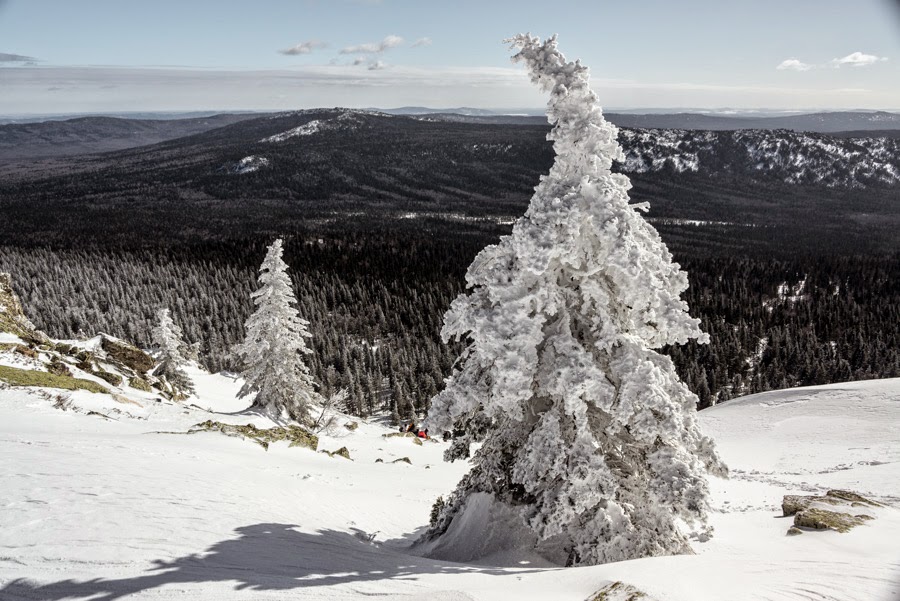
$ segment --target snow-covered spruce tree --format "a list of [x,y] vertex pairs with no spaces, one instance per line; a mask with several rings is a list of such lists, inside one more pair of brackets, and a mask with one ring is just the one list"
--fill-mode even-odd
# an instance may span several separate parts
[[184,399],[194,393],[193,382],[183,369],[187,361],[185,354],[189,347],[184,343],[181,329],[172,319],[168,308],[160,308],[157,313],[157,324],[151,331],[152,341],[157,350],[158,365],[154,370],[153,374],[170,386],[173,399]]
[[517,510],[539,538],[566,552],[568,565],[589,565],[646,556],[691,552],[678,521],[706,529],[708,473],[726,474],[710,440],[699,432],[696,417],[696,396],[679,380],[671,360],[652,349],[693,339],[708,342],[680,296],[689,283],[655,230],[637,213],[647,207],[629,204],[629,178],[611,172],[612,162],[622,157],[615,127],[604,119],[583,65],[567,61],[557,48],[555,36],[543,42],[526,34],[508,40],[518,51],[512,60],[526,63],[533,82],[550,92],[548,115],[556,158],[548,175],[542,177],[525,215],[516,222],[512,234],[478,254],[465,275],[469,291],[456,299],[445,316],[442,338],[470,341],[445,389],[433,399],[426,425],[433,432],[454,431],[457,437],[445,458],[467,457],[470,442],[485,441],[472,460],[473,468],[458,485],[427,537],[432,540],[444,533],[474,493],[486,493]]
[[245,339],[234,351],[244,365],[241,374],[246,381],[238,395],[242,397],[256,392],[253,407],[279,420],[286,417],[307,425],[312,423],[310,411],[312,403],[319,403],[321,399],[314,389],[313,381],[303,356],[311,352],[306,343],[311,336],[308,330],[308,321],[300,318],[295,307],[296,301],[287,272],[287,265],[282,258],[283,248],[281,239],[277,239],[269,247],[258,278],[261,287],[251,294],[256,308],[245,324]]

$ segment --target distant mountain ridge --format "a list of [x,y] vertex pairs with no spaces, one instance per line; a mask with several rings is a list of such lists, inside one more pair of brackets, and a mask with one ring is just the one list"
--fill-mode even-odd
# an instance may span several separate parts
[[[510,124],[544,126],[547,118],[539,112],[527,110],[507,113],[464,107],[445,109],[431,109],[424,107],[401,107],[387,110],[311,109],[279,113],[245,113],[206,115],[187,118],[168,118],[163,114],[140,114],[143,118],[127,118],[119,116],[85,116],[64,120],[52,119],[44,121],[0,124],[0,162],[105,152],[149,145],[205,132],[237,122],[275,116],[313,114],[330,110],[345,110],[360,114],[375,114],[405,116],[424,121],[482,124]],[[607,119],[622,128],[697,130],[712,131],[761,130],[785,130],[837,134],[841,137],[855,136],[900,137],[900,113],[881,111],[845,111],[777,116],[733,116],[699,113],[662,113],[658,114],[606,113]]]
[[[381,163],[366,158],[366,153],[386,153],[388,145],[401,152],[394,164],[383,165],[387,172],[402,168],[406,160],[424,161],[439,172],[448,169],[441,161],[471,164],[476,171],[493,162],[528,165],[549,149],[544,136],[549,124],[539,118],[470,116],[438,114],[405,116],[367,110],[321,109],[258,116],[232,115],[177,121],[141,121],[96,117],[50,123],[0,127],[0,158],[39,156],[40,152],[75,150],[70,154],[83,154],[96,147],[104,149],[159,137],[170,148],[160,155],[162,147],[149,145],[104,160],[155,164],[159,155],[166,164],[176,155],[184,166],[207,154],[222,156],[202,169],[210,173],[222,169],[226,172],[244,173],[241,161],[253,155],[256,169],[273,169],[292,178],[294,169],[338,148],[341,160],[326,163],[313,180],[343,189],[348,181],[368,181],[369,176],[345,165],[347,157],[355,157],[350,164],[367,165],[366,171]],[[675,129],[636,129],[621,127],[620,138],[626,157],[620,169],[633,173],[665,171],[699,173],[706,176],[843,187],[893,186],[900,184],[900,139],[877,137],[842,138],[818,133],[758,129],[726,131]],[[436,136],[444,138],[442,152],[436,153],[432,140]],[[377,179],[368,185],[382,187]]]
[[0,161],[88,154],[113,151],[144,146],[201,133],[249,118],[259,118],[253,114],[220,114],[211,116],[182,119],[133,119],[99,116],[80,117],[62,121],[49,121],[0,125]]

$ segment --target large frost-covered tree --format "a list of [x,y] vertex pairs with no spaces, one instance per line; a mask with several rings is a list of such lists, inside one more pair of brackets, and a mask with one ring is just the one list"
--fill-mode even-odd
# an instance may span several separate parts
[[446,458],[466,457],[471,442],[485,441],[472,459],[473,468],[462,480],[427,536],[433,539],[444,533],[474,493],[486,493],[517,510],[539,538],[565,551],[570,565],[595,564],[637,557],[689,552],[686,536],[678,529],[679,520],[706,531],[708,473],[725,474],[712,442],[701,434],[696,419],[696,397],[678,378],[671,359],[653,350],[665,345],[708,340],[680,296],[689,283],[655,230],[637,213],[647,207],[628,203],[629,178],[610,172],[614,160],[622,158],[616,127],[604,119],[585,66],[567,60],[558,50],[555,36],[543,42],[526,34],[508,40],[519,51],[512,60],[525,63],[534,82],[551,95],[547,111],[556,158],[548,175],[542,177],[525,215],[515,223],[512,234],[481,251],[466,272],[468,292],[457,297],[446,314],[442,337],[470,342],[443,391],[433,399],[426,425],[434,432],[455,430],[456,438]]
[[184,369],[190,349],[184,342],[181,328],[172,319],[168,308],[160,308],[157,313],[157,322],[151,333],[153,343],[157,350],[158,365],[154,370],[154,375],[160,378],[171,387],[172,396],[176,398],[185,398],[194,393],[193,383]]
[[238,396],[242,397],[256,392],[253,407],[279,419],[285,416],[305,424],[311,423],[310,405],[321,400],[315,391],[313,381],[303,356],[311,352],[305,341],[312,336],[308,330],[309,322],[300,317],[295,307],[297,303],[287,271],[287,265],[282,258],[283,248],[281,239],[277,239],[269,247],[258,278],[261,287],[251,294],[256,310],[245,323],[245,340],[234,350],[244,366],[241,375],[246,381]]

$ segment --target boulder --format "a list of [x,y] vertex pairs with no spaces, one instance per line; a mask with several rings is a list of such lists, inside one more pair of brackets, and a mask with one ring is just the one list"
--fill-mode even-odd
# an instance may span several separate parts
[[38,353],[37,351],[26,346],[19,345],[14,348],[14,352],[33,359],[38,359]]
[[107,382],[113,386],[117,387],[122,384],[123,379],[120,375],[100,369],[95,369],[88,372],[102,379]]
[[326,454],[332,457],[339,456],[352,461],[349,451],[346,446],[339,449],[334,451],[328,452],[330,451],[322,450],[321,452]]
[[815,505],[848,506],[858,506],[881,507],[881,505],[854,492],[845,490],[836,489],[830,490],[823,496],[809,495],[784,495],[782,504],[783,516],[787,517],[809,508]]
[[212,420],[208,420],[195,425],[186,434],[208,431],[219,432],[227,436],[248,439],[259,444],[267,451],[270,443],[280,441],[289,441],[289,447],[304,447],[316,451],[318,443],[318,437],[300,426],[292,425],[267,429],[260,429],[252,424],[241,425],[227,424]]
[[833,530],[844,533],[875,518],[869,515],[855,512],[858,507],[881,507],[881,505],[854,492],[845,490],[829,490],[824,496],[808,495],[787,495],[783,497],[782,508],[783,516],[794,516],[793,526],[787,531],[790,536],[802,533],[802,529],[813,530]]
[[104,334],[101,337],[101,347],[112,361],[119,363],[131,369],[140,374],[144,374],[153,368],[155,363],[150,355],[134,346],[120,340],[111,337]]
[[620,581],[616,581],[607,585],[588,598],[588,601],[655,601],[655,599],[631,585]]
[[47,367],[48,372],[55,375],[72,377],[72,374],[67,365],[56,356],[53,356],[50,362]]
[[872,516],[861,514],[854,515],[842,512],[831,511],[817,508],[810,508],[799,512],[794,517],[794,527],[798,528],[806,528],[818,530],[831,529],[843,533],[847,532],[854,527],[864,524],[866,521],[874,519]]
[[129,379],[128,385],[132,388],[146,392],[152,392],[152,388],[148,382],[139,376],[136,376]]

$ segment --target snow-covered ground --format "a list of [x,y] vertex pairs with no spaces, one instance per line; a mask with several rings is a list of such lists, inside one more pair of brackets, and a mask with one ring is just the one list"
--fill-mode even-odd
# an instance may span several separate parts
[[[353,461],[275,442],[267,452],[254,443],[213,433],[175,434],[209,418],[239,424],[263,419],[230,414],[247,404],[234,399],[239,380],[192,371],[200,397],[181,404],[155,400],[152,393],[122,397],[76,391],[66,412],[33,389],[0,389],[0,599],[355,599],[504,600],[584,600],[612,581],[623,581],[660,600],[837,600],[894,601],[900,593],[900,379],[843,384],[768,393],[732,401],[701,413],[701,421],[732,469],[732,479],[713,481],[716,537],[705,543],[695,542],[696,555],[645,559],[587,568],[559,569],[540,562],[526,549],[474,563],[456,563],[419,557],[406,547],[426,523],[435,497],[450,491],[467,467],[440,461],[445,444],[381,436],[393,430],[372,422],[350,432],[342,423],[320,439],[319,448],[332,451],[346,445]],[[792,519],[779,517],[782,495],[824,492],[831,488],[848,488],[893,507],[868,510],[876,519],[845,534],[829,531],[785,536]],[[392,461],[407,456],[412,464]]]

